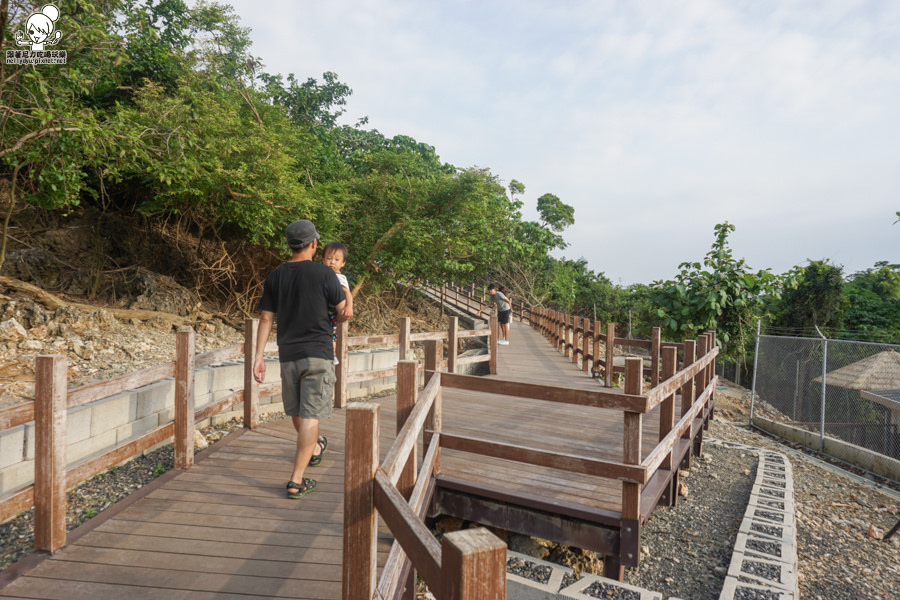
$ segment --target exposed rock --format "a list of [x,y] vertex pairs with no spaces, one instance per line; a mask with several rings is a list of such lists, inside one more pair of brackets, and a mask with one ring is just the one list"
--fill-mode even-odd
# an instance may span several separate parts
[[28,333],[26,330],[16,319],[13,318],[0,322],[0,340],[22,340],[28,337]]
[[194,430],[193,442],[195,450],[202,450],[208,448],[209,444],[205,436],[198,430]]
[[550,554],[550,550],[538,540],[532,537],[518,534],[510,534],[508,545],[509,549],[519,553],[541,559],[545,558]]

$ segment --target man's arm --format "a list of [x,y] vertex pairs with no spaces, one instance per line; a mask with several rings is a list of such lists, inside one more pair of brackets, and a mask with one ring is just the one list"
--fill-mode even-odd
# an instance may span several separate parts
[[345,305],[343,311],[341,312],[342,320],[348,320],[353,317],[353,300],[352,295],[349,288],[342,286],[345,296]]
[[334,306],[335,312],[335,321],[340,322],[348,320],[351,317],[346,317],[344,312],[347,304],[346,300],[342,300],[341,302]]
[[266,367],[264,359],[264,354],[266,345],[273,326],[274,316],[273,312],[263,310],[261,311],[257,333],[257,340],[255,352],[253,372],[255,380],[260,383],[264,382],[266,371]]

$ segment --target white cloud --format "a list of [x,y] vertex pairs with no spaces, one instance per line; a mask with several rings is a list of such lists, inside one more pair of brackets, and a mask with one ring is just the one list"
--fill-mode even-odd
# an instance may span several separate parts
[[830,257],[856,272],[881,260],[899,260],[900,225],[890,226],[900,205],[900,157],[895,150],[900,131],[900,3],[884,1],[764,1],[738,4],[706,0],[673,1],[491,2],[414,2],[397,0],[269,2],[261,12],[256,1],[232,1],[244,24],[253,28],[254,51],[272,72],[294,72],[301,79],[334,70],[352,89],[346,122],[368,115],[372,126],[387,135],[405,134],[435,146],[442,159],[461,166],[487,166],[506,182],[515,177],[526,185],[527,216],[534,218],[534,200],[549,191],[575,207],[576,225],[565,233],[571,244],[567,256],[586,256],[591,267],[627,284],[673,276],[679,262],[700,259],[713,241],[713,225],[726,219],[737,225],[733,246],[753,267],[782,272],[810,258]]

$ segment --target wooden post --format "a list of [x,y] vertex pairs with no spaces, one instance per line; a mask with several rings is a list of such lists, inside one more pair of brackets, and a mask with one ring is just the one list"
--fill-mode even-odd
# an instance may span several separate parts
[[243,425],[245,429],[255,429],[259,424],[259,385],[253,374],[254,360],[257,342],[258,326],[259,319],[246,319],[244,335],[244,384],[242,396],[243,400]]
[[187,469],[193,465],[194,457],[194,372],[195,332],[191,329],[176,331],[175,399],[175,421],[174,425],[175,433],[175,469]]
[[593,343],[592,354],[593,358],[591,368],[591,375],[593,376],[594,369],[599,365],[600,357],[600,345],[601,325],[599,321],[595,321],[593,328]]
[[607,324],[605,361],[606,362],[605,381],[604,383],[605,387],[612,387],[614,379],[614,354],[615,332],[615,326],[612,322]]
[[349,326],[347,321],[341,321],[337,326],[335,349],[335,353],[338,363],[335,368],[334,408],[343,408],[347,405],[348,399],[349,354],[348,349]]
[[490,320],[489,354],[489,371],[492,375],[497,374],[497,354],[499,334],[499,322],[496,314],[492,313]]
[[570,319],[568,314],[564,314],[564,320],[563,350],[565,358],[567,358],[570,356],[572,345],[570,341],[570,333],[572,330],[570,323]]
[[582,366],[582,371],[590,372],[591,359],[590,354],[592,347],[592,330],[590,326],[590,320],[584,317],[583,321]]
[[[713,412],[715,408],[715,386],[711,392],[708,404],[710,408],[708,417],[704,421],[704,429],[708,428],[709,420],[712,419]],[[713,358],[708,367],[708,381],[712,381],[716,376],[716,360]],[[706,333],[709,337],[709,352],[716,348],[716,331],[710,331]],[[736,363],[736,374],[740,374],[740,365]],[[739,379],[735,382],[739,384]]]
[[60,355],[40,355],[35,358],[35,391],[34,414],[35,429],[34,498],[34,551],[53,553],[66,545],[66,467],[67,389],[67,358]]
[[660,354],[661,336],[661,331],[660,327],[652,327],[651,347],[651,388],[657,386],[659,382]]
[[411,318],[407,317],[403,317],[400,324],[399,339],[399,360],[402,361],[410,359],[410,350],[411,346],[410,342],[411,328]]
[[557,330],[557,334],[556,338],[557,348],[559,352],[563,352],[565,347],[565,324],[564,317],[563,313],[559,311],[555,311],[556,317]]
[[379,405],[374,403],[353,403],[347,409],[345,427],[344,526],[343,534],[342,600],[371,600],[376,588],[377,548],[377,523],[374,502],[374,478],[379,458]]
[[[437,393],[425,422],[423,434],[423,452],[427,450],[431,442],[432,435],[427,430],[438,432],[441,430],[441,390],[439,387]],[[433,371],[433,376],[440,377],[440,372],[442,369],[442,360],[441,356],[442,344],[441,340],[431,340],[426,342],[425,349],[425,366],[426,372]],[[437,448],[437,454],[434,465],[434,474],[440,474],[440,448]],[[426,384],[431,380],[426,375]]]
[[458,347],[459,338],[458,337],[458,317],[450,317],[449,321],[448,344],[448,354],[447,358],[448,362],[448,373],[455,374],[456,370]]
[[[682,386],[681,393],[682,400],[681,405],[681,417],[688,412],[693,404],[695,393],[695,379],[691,378]],[[687,339],[684,343],[684,363],[683,368],[687,368],[696,361],[696,341]],[[689,469],[691,464],[691,452],[686,452],[679,467],[683,469]],[[692,424],[681,438],[690,440],[693,426]]]
[[443,593],[440,597],[447,600],[504,600],[506,596],[506,572],[507,550],[506,545],[497,537],[485,528],[455,531],[445,534],[442,539],[441,550],[441,570]]
[[[659,427],[659,438],[660,442],[674,427],[675,418],[674,409],[674,393],[666,397],[661,404],[660,420]],[[662,379],[665,381],[672,377],[676,372],[677,366],[677,349],[672,346],[667,346],[662,349]]]
[[[621,565],[634,567],[638,565],[640,540],[640,501],[642,484],[623,481],[622,488],[622,502],[620,560]],[[625,411],[624,416],[623,447],[623,463],[630,465],[637,465],[641,463],[642,441],[642,414]],[[625,394],[642,395],[643,379],[643,359],[629,356],[626,360],[625,373]]]
[[[402,360],[397,362],[396,427],[396,434],[400,432],[414,408],[417,400],[417,360]],[[416,447],[414,444],[396,483],[397,490],[404,498],[409,499],[415,486],[418,469]],[[415,595],[416,572],[414,568],[411,568],[404,586],[405,590],[404,599],[413,599]]]
[[424,343],[424,367],[426,371],[433,371],[437,372],[443,370],[443,349],[441,340],[426,340]]
[[[669,506],[676,506],[678,493],[677,486],[678,480],[673,458],[673,452],[669,451],[664,459],[659,468],[675,472],[669,480],[668,485],[660,500]],[[675,410],[674,403],[675,396],[674,392],[664,399],[660,407],[659,439],[660,441],[673,429],[675,421],[674,414]],[[662,378],[664,382],[674,376],[677,370],[677,349],[672,346],[662,348]]]
[[[417,360],[403,360],[397,362],[396,415],[396,432],[399,433],[415,406],[417,399]],[[415,483],[415,478],[417,471],[417,461],[416,452],[414,447],[398,480],[396,488],[408,500]]]

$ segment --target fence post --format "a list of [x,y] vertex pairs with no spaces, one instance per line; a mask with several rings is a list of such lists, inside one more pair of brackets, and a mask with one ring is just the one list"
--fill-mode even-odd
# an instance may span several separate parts
[[[415,406],[417,399],[417,360],[402,360],[397,362],[396,421],[396,432],[399,433]],[[408,500],[415,484],[415,478],[417,470],[417,459],[414,447],[397,482],[396,486],[399,492]]]
[[820,428],[820,446],[819,451],[824,453],[825,421],[826,390],[827,380],[827,362],[828,340],[822,335],[823,343],[822,366],[822,373],[821,377],[822,381],[821,390]]
[[35,358],[35,396],[34,411],[35,433],[34,500],[34,550],[52,553],[66,545],[66,467],[67,389],[67,358],[60,355],[42,355]]
[[[621,565],[638,566],[640,539],[640,510],[641,484],[627,481],[622,482],[622,501],[620,559]],[[630,465],[637,465],[641,463],[642,440],[642,413],[624,411],[623,445],[623,463]],[[643,391],[643,358],[627,357],[625,369],[625,394],[641,395]]]
[[193,465],[194,457],[194,367],[195,333],[192,328],[176,332],[175,398],[175,455],[174,468],[179,469],[187,469]]
[[[397,362],[397,391],[396,430],[398,434],[414,409],[417,399],[417,383],[418,363],[414,360],[402,360]],[[414,445],[396,483],[397,489],[408,501],[416,484],[416,475],[418,471],[418,464],[416,448]],[[415,569],[411,568],[405,584],[406,594],[403,598],[413,598],[415,593],[416,573]]]
[[443,593],[441,597],[447,600],[506,600],[506,573],[507,547],[500,539],[485,528],[455,531],[445,534],[442,539],[441,550],[441,572]]
[[656,387],[659,382],[660,354],[661,336],[661,331],[660,327],[652,327],[651,346],[651,387]]
[[[675,421],[675,409],[674,405],[675,393],[673,392],[664,399],[660,407],[659,442],[673,429]],[[674,470],[673,451],[669,451],[659,468],[675,471],[670,479],[668,487],[660,499],[669,506],[674,506],[677,499],[677,470]],[[662,347],[662,380],[665,381],[674,376],[677,370],[677,349],[673,346]]]
[[348,395],[348,387],[347,378],[349,371],[349,354],[348,350],[349,326],[348,321],[341,321],[337,325],[335,353],[338,363],[335,368],[334,408],[343,408],[347,405]]
[[590,326],[590,320],[587,318],[583,318],[583,340],[582,347],[583,345],[582,360],[582,370],[588,372],[590,371],[591,356],[590,351],[592,348],[591,337],[592,339],[592,330]]
[[592,378],[594,371],[599,364],[600,358],[600,347],[601,325],[599,321],[594,321],[593,330],[593,340],[592,357],[591,372]]
[[448,342],[448,373],[455,374],[456,370],[458,346],[458,317],[450,317],[449,321]]
[[563,352],[565,345],[565,327],[564,316],[561,311],[554,311],[555,316],[556,332],[556,337],[555,339],[558,352]]
[[489,353],[489,370],[490,374],[497,374],[497,353],[499,333],[499,323],[496,313],[492,313],[490,320]]
[[371,600],[376,588],[377,548],[377,523],[374,502],[374,478],[379,458],[379,405],[374,403],[353,403],[347,409],[345,427],[344,526],[343,534],[342,600]]
[[[441,428],[441,389],[438,388],[437,393],[425,422],[423,434],[423,451],[427,451],[432,439],[432,435],[428,431],[440,432]],[[433,371],[432,377],[440,377],[440,373],[442,366],[442,342],[439,340],[428,340],[425,346],[425,366],[426,372]],[[440,448],[437,448],[437,456],[435,457],[434,472],[436,474],[440,473]],[[426,384],[431,380],[428,377]]]
[[604,383],[605,387],[612,387],[614,375],[614,355],[615,333],[615,325],[612,323],[608,323],[607,326],[605,355],[606,364],[605,381]]
[[255,379],[253,373],[255,351],[257,342],[258,326],[259,319],[246,319],[244,335],[244,384],[242,396],[243,400],[243,414],[244,428],[255,429],[259,424],[259,384]]
[[[750,408],[748,420],[748,424],[752,425],[755,405],[756,391],[756,384],[758,368],[759,349],[760,343],[761,319],[758,319],[757,322],[754,358],[753,372],[751,393]],[[796,410],[796,399],[795,401],[795,412]]]
[[411,317],[401,317],[399,336],[399,360],[404,361],[410,359],[410,346],[411,324]]
[[[683,385],[681,391],[681,416],[691,409],[696,392],[695,387],[695,378],[689,378]],[[684,363],[683,368],[686,369],[696,361],[696,340],[685,340],[684,345]],[[689,469],[691,464],[691,452],[686,452],[680,466],[683,469]],[[693,424],[691,424],[688,429],[682,436],[683,439],[691,440]]]

